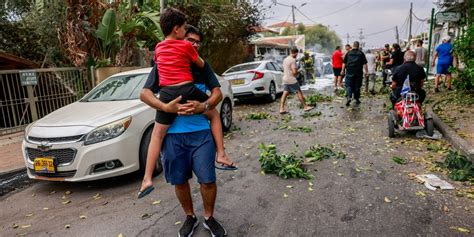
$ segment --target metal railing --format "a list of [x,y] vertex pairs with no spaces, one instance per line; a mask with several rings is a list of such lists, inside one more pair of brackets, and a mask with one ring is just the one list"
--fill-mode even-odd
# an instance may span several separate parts
[[78,100],[91,89],[92,85],[88,72],[85,68],[50,68],[48,69],[18,70],[10,70],[0,71],[0,135],[21,131],[27,125],[62,107]]

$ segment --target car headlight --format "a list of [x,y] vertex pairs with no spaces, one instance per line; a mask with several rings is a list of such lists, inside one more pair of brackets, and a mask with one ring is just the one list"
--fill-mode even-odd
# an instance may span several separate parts
[[119,136],[125,132],[130,125],[131,123],[132,117],[128,117],[123,119],[106,124],[95,129],[87,134],[84,141],[84,145],[88,145],[93,144],[112,139]]

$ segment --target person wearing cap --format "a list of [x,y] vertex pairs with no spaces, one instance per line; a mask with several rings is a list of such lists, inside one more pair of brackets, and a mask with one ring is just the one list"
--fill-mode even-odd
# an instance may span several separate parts
[[436,59],[438,59],[437,66],[436,68],[437,72],[435,78],[435,92],[439,92],[439,86],[438,88],[440,76],[445,74],[448,85],[448,90],[451,90],[451,81],[452,79],[450,71],[449,73],[449,69],[453,64],[453,57],[452,53],[453,51],[453,47],[451,43],[450,42],[451,38],[449,36],[445,36],[442,40],[442,44],[439,45],[436,49],[432,63],[432,68],[433,66],[434,68]]

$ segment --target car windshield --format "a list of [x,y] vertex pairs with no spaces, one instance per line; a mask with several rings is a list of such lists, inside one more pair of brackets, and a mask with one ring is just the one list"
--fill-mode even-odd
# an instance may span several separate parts
[[147,79],[148,74],[135,74],[133,75],[128,75],[112,77],[108,79],[103,83],[96,87],[88,94],[80,101],[82,102],[112,101],[125,100],[131,100],[138,99],[140,91],[143,87]]
[[223,73],[226,74],[235,72],[244,71],[253,70],[257,68],[262,63],[253,63],[249,64],[237,65],[233,67],[232,67],[225,72]]

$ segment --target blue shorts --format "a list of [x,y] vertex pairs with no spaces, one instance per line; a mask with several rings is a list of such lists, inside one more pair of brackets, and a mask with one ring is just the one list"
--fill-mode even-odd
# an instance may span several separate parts
[[437,66],[437,74],[441,75],[442,74],[451,74],[448,69],[449,69],[449,67],[453,64],[449,63],[438,63]]
[[165,137],[162,146],[161,155],[161,159],[165,174],[166,181],[173,185],[181,185],[193,177],[192,173],[194,172],[199,182],[206,184],[216,182],[215,161],[216,151],[214,142],[211,131],[208,129],[200,131],[188,133],[168,133]]

